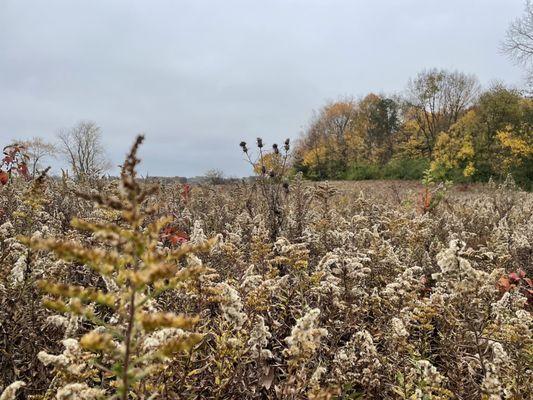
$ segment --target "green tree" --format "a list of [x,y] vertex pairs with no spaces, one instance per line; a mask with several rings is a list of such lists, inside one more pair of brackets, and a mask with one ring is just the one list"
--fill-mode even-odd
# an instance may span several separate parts
[[456,180],[460,177],[477,180],[487,180],[491,176],[503,178],[509,173],[513,174],[519,182],[526,183],[533,179],[531,175],[533,148],[533,100],[522,96],[518,91],[507,88],[501,85],[495,85],[480,96],[479,103],[461,118],[445,132],[440,135],[436,143],[432,167],[434,171],[452,177]]
[[397,101],[393,99],[373,94],[369,94],[363,99],[359,105],[359,119],[365,122],[365,130],[363,134],[368,161],[378,163],[382,165],[389,161],[392,157],[394,140],[400,126],[399,115],[399,105]]

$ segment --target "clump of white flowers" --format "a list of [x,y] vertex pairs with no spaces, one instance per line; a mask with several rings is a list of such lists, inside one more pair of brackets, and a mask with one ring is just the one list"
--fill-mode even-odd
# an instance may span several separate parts
[[332,379],[342,383],[359,382],[363,387],[375,388],[380,385],[379,375],[382,365],[379,359],[380,357],[376,348],[371,334],[366,330],[362,330],[355,333],[348,343],[339,349],[334,358],[333,364],[334,366]]
[[10,280],[11,284],[15,286],[23,282],[24,280],[24,272],[26,268],[27,262],[27,254],[21,254],[15,262],[11,271]]
[[25,383],[22,381],[15,381],[5,388],[1,394],[0,395],[0,400],[15,400],[17,391],[21,388],[25,386]]
[[193,244],[199,245],[206,242],[208,239],[204,232],[203,228],[202,227],[202,221],[200,220],[195,220],[194,222],[192,231],[190,237],[190,242]]
[[87,366],[86,362],[84,360],[83,350],[82,350],[78,341],[72,338],[63,339],[62,343],[65,348],[62,354],[55,355],[42,351],[38,353],[38,359],[45,365],[52,365],[58,369],[66,371],[72,375],[81,375]]
[[253,357],[264,359],[273,357],[272,352],[266,348],[268,344],[269,340],[272,336],[267,325],[266,325],[263,316],[258,316],[256,321],[251,331],[249,340],[248,341],[248,345],[250,346],[250,350]]
[[294,360],[299,360],[308,358],[312,356],[320,345],[321,339],[329,333],[326,328],[317,328],[320,310],[315,308],[310,310],[302,317],[296,321],[296,325],[292,328],[291,335],[286,338],[285,340],[288,346],[288,348],[284,350],[284,354],[288,357]]
[[321,381],[323,375],[327,372],[326,368],[322,366],[318,366],[315,370],[311,376],[309,380],[309,386],[311,390],[318,390],[320,387],[320,379]]
[[501,376],[504,369],[512,366],[512,363],[507,353],[504,349],[501,343],[495,341],[489,340],[488,344],[492,351],[493,356],[491,361],[485,362],[484,366],[485,372],[482,383],[482,388],[484,392],[490,400],[494,400],[504,398],[510,398],[511,391],[507,389],[502,381]]
[[0,225],[0,238],[4,240],[13,235],[14,229],[13,225],[10,221],[6,221],[6,222]]
[[156,351],[166,343],[172,340],[185,337],[190,334],[179,328],[165,328],[156,331],[150,334],[143,338],[143,342],[141,346],[142,350],[146,352]]
[[396,278],[393,282],[387,284],[381,293],[381,296],[391,304],[396,305],[411,299],[417,295],[421,287],[422,268],[416,266],[407,268],[399,275]]
[[423,400],[434,397],[435,392],[438,392],[445,379],[440,373],[435,366],[426,360],[418,360],[415,367],[417,378],[416,377],[417,385],[413,398]]
[[243,311],[243,305],[238,291],[226,282],[221,282],[216,285],[216,289],[220,292],[220,309],[225,320],[232,324],[235,329],[241,328],[246,319],[246,315]]
[[396,317],[393,317],[391,321],[391,325],[392,331],[393,336],[399,338],[406,338],[409,336],[409,332],[406,329],[404,322],[400,319]]
[[56,400],[95,400],[104,398],[106,392],[97,388],[90,388],[87,384],[83,383],[71,383],[73,384],[68,384],[58,390],[56,396]]

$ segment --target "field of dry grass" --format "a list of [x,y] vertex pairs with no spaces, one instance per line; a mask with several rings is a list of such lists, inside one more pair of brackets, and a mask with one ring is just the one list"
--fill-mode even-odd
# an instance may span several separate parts
[[189,186],[171,183],[156,186],[135,179],[135,149],[125,164],[121,180],[80,182],[44,178],[29,182],[15,180],[0,189],[0,389],[9,386],[1,400],[15,397],[41,399],[153,398],[342,399],[528,399],[532,391],[532,336],[533,194],[519,191],[510,181],[499,185],[452,187],[434,202],[420,183],[387,181],[312,183],[296,178],[283,185],[266,181],[228,185]]

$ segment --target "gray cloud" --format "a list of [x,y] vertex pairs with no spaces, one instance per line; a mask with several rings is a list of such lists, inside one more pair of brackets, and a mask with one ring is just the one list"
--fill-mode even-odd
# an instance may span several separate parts
[[522,74],[498,50],[509,22],[522,13],[522,0],[401,0],[299,0],[151,1],[113,0],[50,0],[44,1],[0,0],[0,142],[37,135],[53,140],[58,129],[72,125],[82,119],[94,120],[102,127],[105,144],[114,164],[118,164],[136,133],[145,132],[148,140],[142,151],[144,156],[143,170],[153,175],[195,175],[216,167],[236,176],[250,172],[238,149],[238,141],[262,136],[269,142],[297,137],[312,113],[326,101],[344,95],[363,95],[368,92],[397,92],[403,89],[408,78],[423,68],[440,67],[475,73],[485,85],[495,79],[518,84]]

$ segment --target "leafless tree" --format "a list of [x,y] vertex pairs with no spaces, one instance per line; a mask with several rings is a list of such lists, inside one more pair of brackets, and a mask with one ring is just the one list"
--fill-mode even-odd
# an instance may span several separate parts
[[529,0],[527,0],[525,4],[525,9],[524,14],[510,25],[507,31],[506,38],[503,44],[503,50],[517,63],[525,66],[527,75],[526,77],[531,89],[533,86],[533,3]]
[[224,179],[225,179],[223,170],[218,169],[209,169],[204,175],[208,182],[212,184],[216,185],[224,183]]
[[407,104],[414,112],[412,116],[415,120],[424,137],[426,153],[431,157],[436,139],[440,133],[448,130],[475,101],[480,91],[480,86],[476,77],[456,71],[451,71],[432,69],[421,72],[409,81],[407,91]]
[[99,175],[109,169],[110,164],[106,157],[104,148],[101,142],[101,130],[93,121],[82,121],[73,127],[68,129],[61,130],[58,136],[61,144],[61,151],[65,156],[74,174],[79,178],[87,177],[93,175]]
[[28,167],[32,177],[34,177],[42,167],[42,163],[45,159],[50,158],[54,158],[57,156],[58,150],[57,146],[52,143],[44,141],[41,137],[34,137],[30,140],[24,141],[23,143],[27,150],[27,153],[29,157],[29,163]]

